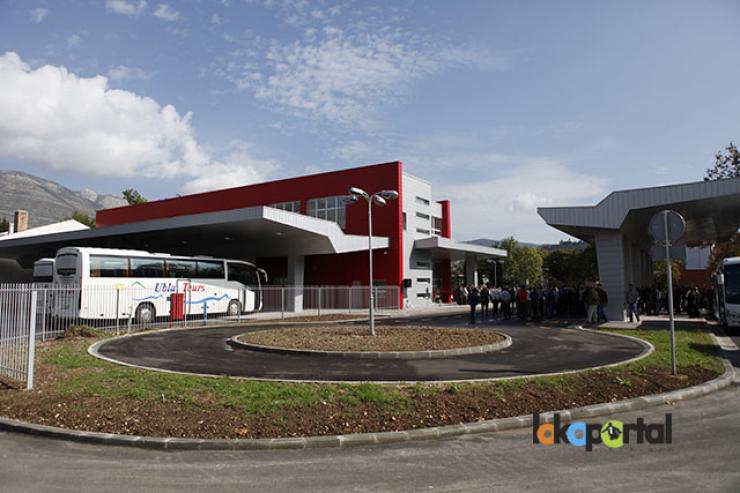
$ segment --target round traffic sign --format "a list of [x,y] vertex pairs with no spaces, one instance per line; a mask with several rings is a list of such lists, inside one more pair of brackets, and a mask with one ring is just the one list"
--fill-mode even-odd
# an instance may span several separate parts
[[[663,241],[675,241],[682,237],[685,231],[685,220],[678,212],[670,210],[665,210],[657,213],[652,217],[649,226],[649,232],[653,240],[660,242]],[[667,229],[666,227],[667,220]]]

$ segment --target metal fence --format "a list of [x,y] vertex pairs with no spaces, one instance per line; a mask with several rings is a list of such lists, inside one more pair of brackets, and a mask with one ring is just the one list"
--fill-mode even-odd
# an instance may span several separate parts
[[35,348],[35,324],[37,320],[37,293],[31,285],[11,284],[0,287],[0,375],[10,379],[25,382],[28,389],[33,387],[33,363]]
[[[319,315],[338,311],[345,312],[357,312],[369,309],[369,286],[306,286],[302,287],[290,286],[267,286],[262,288],[263,298],[263,312],[280,313],[282,318],[287,313],[294,312],[294,306],[298,305],[305,315]],[[399,310],[400,306],[400,289],[396,286],[375,286],[373,289],[375,297],[375,309],[381,311]]]
[[[33,384],[33,371],[34,341],[58,337],[71,328],[92,328],[116,335],[154,328],[194,327],[217,323],[239,323],[248,319],[270,317],[239,309],[252,304],[252,299],[229,300],[224,298],[223,293],[202,292],[195,294],[186,283],[175,283],[174,291],[160,292],[140,286],[80,285],[37,284],[0,284],[0,376],[26,382],[29,389]],[[261,312],[283,318],[298,311],[304,315],[320,315],[330,313],[358,312],[369,308],[369,288],[365,286],[267,286],[253,292],[255,305],[261,305]],[[379,312],[400,309],[399,287],[375,286],[374,291],[376,308]]]

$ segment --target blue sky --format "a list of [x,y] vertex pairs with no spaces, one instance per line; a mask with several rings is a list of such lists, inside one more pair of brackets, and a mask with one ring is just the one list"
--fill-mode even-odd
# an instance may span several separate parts
[[150,199],[398,159],[403,161],[407,171],[432,182],[436,198],[453,200],[453,236],[459,239],[512,236],[525,241],[556,241],[566,236],[546,226],[536,214],[536,206],[594,204],[610,190],[700,180],[718,150],[740,137],[738,85],[740,78],[740,2],[734,1],[394,2],[273,0],[189,1],[122,0],[0,1],[0,168],[22,170],[53,179],[71,188],[116,193],[133,186]]

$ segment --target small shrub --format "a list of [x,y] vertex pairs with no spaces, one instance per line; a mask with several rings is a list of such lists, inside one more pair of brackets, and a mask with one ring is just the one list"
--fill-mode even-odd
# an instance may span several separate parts
[[67,328],[61,338],[93,338],[104,337],[107,335],[104,331],[85,325],[75,325]]

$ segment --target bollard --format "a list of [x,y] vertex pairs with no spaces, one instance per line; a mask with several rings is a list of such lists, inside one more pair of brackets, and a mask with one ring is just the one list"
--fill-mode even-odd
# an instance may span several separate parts
[[201,325],[207,325],[208,319],[208,311],[207,302],[204,301],[203,304],[203,324]]

